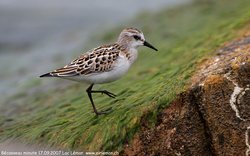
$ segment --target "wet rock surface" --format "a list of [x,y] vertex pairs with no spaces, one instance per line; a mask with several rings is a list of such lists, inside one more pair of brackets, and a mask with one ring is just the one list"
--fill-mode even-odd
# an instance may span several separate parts
[[239,156],[243,155],[250,156],[250,33],[246,34],[240,39],[232,42],[225,45],[217,51],[214,57],[204,60],[197,72],[193,75],[191,87],[185,92],[179,95],[177,99],[158,115],[156,126],[152,128],[148,124],[146,120],[142,122],[142,126],[141,130],[130,144],[126,145],[122,155],[212,155],[235,155]]

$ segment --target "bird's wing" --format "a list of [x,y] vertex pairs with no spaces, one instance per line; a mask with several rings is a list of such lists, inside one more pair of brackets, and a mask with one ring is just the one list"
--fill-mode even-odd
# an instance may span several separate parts
[[39,77],[69,77],[81,75],[86,75],[94,73],[98,73],[103,72],[110,71],[113,67],[115,63],[119,56],[119,54],[121,50],[119,46],[120,45],[114,44],[112,45],[107,45],[101,46],[90,51],[80,56],[67,65],[62,68],[57,69],[49,73],[45,74]]

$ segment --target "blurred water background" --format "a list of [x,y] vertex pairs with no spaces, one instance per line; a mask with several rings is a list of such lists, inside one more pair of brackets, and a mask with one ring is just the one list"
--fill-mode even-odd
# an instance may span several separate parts
[[[111,0],[100,1],[96,0],[75,0],[71,1],[67,0],[1,0],[0,3],[0,99],[3,100],[4,98],[14,94],[19,90],[25,90],[27,82],[34,81],[33,83],[42,83],[38,77],[39,75],[68,63],[71,61],[72,57],[80,54],[89,36],[98,30],[100,32],[106,28],[111,27],[116,25],[120,25],[141,11],[155,11],[166,7],[170,7],[189,1],[187,0],[136,0],[138,1],[130,0],[123,1]],[[26,90],[29,91],[44,91],[50,86],[60,86],[66,80],[53,80],[44,80],[42,87]],[[67,84],[74,83],[67,81]]]

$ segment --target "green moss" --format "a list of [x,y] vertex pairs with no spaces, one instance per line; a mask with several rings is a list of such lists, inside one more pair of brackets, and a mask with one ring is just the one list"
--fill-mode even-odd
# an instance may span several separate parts
[[[67,90],[53,91],[36,96],[36,98],[27,98],[26,102],[27,108],[32,108],[31,110],[16,118],[12,124],[4,127],[0,133],[0,139],[16,138],[23,139],[30,143],[43,143],[50,146],[62,147],[66,149],[75,149],[93,151],[100,151],[121,150],[124,143],[131,139],[138,130],[142,115],[154,125],[155,119],[159,111],[168,105],[175,98],[177,94],[185,90],[186,85],[201,58],[209,55],[223,43],[236,37],[238,30],[249,22],[250,16],[250,1],[246,0],[237,1],[233,0],[223,0],[210,3],[196,3],[183,6],[170,10],[164,10],[158,13],[152,14],[141,14],[130,24],[142,28],[147,39],[160,50],[157,52],[141,47],[139,59],[129,73],[122,79],[111,84],[106,84],[98,87],[104,88],[118,94],[117,99],[111,99],[105,96],[99,95],[94,95],[95,102],[99,110],[106,109],[112,106],[113,110],[110,114],[96,117],[92,111],[91,105],[85,93],[85,88],[80,84],[69,87]],[[115,38],[121,29],[117,27],[102,37],[106,40],[111,40]]]

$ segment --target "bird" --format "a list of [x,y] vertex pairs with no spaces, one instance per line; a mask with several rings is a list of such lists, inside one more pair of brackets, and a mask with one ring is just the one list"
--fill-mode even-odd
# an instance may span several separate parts
[[93,108],[94,113],[98,116],[99,115],[106,114],[110,112],[112,108],[106,110],[100,111],[97,110],[94,102],[92,96],[93,93],[99,93],[104,94],[112,98],[116,98],[116,95],[106,90],[93,90],[93,85],[98,84],[109,83],[117,80],[127,73],[131,66],[136,60],[138,55],[137,49],[141,46],[145,46],[154,50],[159,51],[155,47],[145,40],[143,32],[136,28],[130,27],[122,30],[116,42],[112,44],[106,44],[90,50],[82,54],[71,62],[63,67],[42,75],[39,77],[56,77],[60,78],[79,82],[89,84],[89,86],[86,90],[89,99]]

